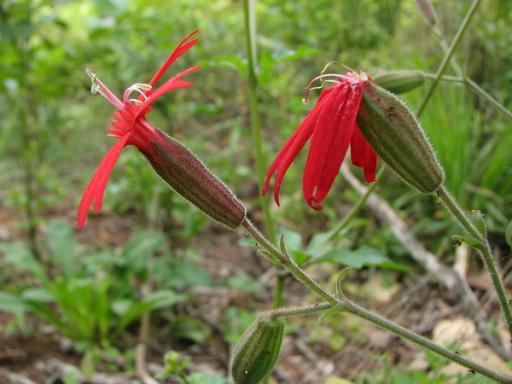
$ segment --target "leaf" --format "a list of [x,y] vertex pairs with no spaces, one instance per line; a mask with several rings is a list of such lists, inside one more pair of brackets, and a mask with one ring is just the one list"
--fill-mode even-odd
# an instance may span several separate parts
[[260,282],[244,274],[238,274],[231,277],[226,280],[226,284],[229,288],[250,293],[256,294],[262,290],[262,286]]
[[22,298],[26,301],[36,302],[41,303],[51,303],[55,301],[55,297],[52,293],[45,289],[41,288],[36,288],[32,289],[29,289],[25,290],[22,294]]
[[339,304],[335,305],[323,312],[319,318],[318,319],[319,322],[323,322],[324,320],[328,318],[336,315],[339,313],[344,311],[344,307],[342,304]]
[[228,55],[224,56],[217,56],[212,59],[199,62],[206,67],[222,67],[234,69],[237,72],[242,76],[246,76],[247,72],[247,64],[246,60],[238,56],[234,55]]
[[113,311],[122,316],[121,317],[115,331],[116,334],[120,332],[133,322],[141,317],[145,313],[152,311],[152,310],[166,308],[185,300],[185,296],[170,290],[160,290],[152,293],[147,297],[140,301],[134,303],[127,300],[119,301],[113,303]]
[[511,248],[512,248],[512,219],[508,224],[506,228],[505,234],[506,240],[506,241]]
[[41,281],[46,281],[46,275],[43,266],[35,259],[26,245],[21,242],[13,242],[8,244],[0,245],[0,249],[5,255],[5,260],[12,265],[21,271],[30,273]]
[[173,318],[173,320],[170,325],[170,332],[174,337],[179,338],[191,340],[199,344],[206,342],[211,336],[212,331],[209,325],[202,321],[198,319],[192,317],[184,316],[178,316]]
[[227,380],[223,377],[215,375],[205,373],[201,372],[194,372],[187,376],[187,382],[190,384],[227,384]]
[[161,290],[154,292],[147,296],[143,301],[148,304],[151,310],[164,308],[169,307],[176,304],[184,301],[186,297],[171,290]]
[[356,269],[360,269],[366,266],[377,266],[394,269],[407,270],[407,267],[397,263],[392,262],[389,258],[383,256],[382,252],[376,249],[364,246],[355,250],[342,249],[334,250],[314,260],[314,263],[323,263],[327,262],[334,263],[339,263]]
[[322,233],[318,233],[313,236],[307,245],[305,252],[309,254],[313,258],[317,258],[323,255],[328,252],[331,248],[331,242],[329,239],[331,235],[331,232],[324,232]]
[[8,312],[13,314],[20,315],[24,313],[28,308],[24,301],[19,297],[15,295],[5,292],[0,292],[0,311]]
[[277,232],[278,237],[283,237],[284,245],[288,255],[292,257],[296,264],[301,265],[312,257],[307,253],[302,250],[302,236],[298,233],[285,228],[280,228]]
[[47,242],[51,253],[52,260],[66,276],[72,276],[77,270],[78,265],[75,259],[75,243],[73,238],[71,229],[65,223],[53,221],[48,226]]

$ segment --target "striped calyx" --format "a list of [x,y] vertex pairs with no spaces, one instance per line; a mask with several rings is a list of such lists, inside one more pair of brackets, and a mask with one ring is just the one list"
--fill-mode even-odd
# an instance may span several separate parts
[[240,226],[246,215],[246,208],[226,185],[220,180],[186,147],[158,129],[150,142],[152,150],[144,153],[158,174],[176,191],[208,215],[219,222],[233,229]]
[[231,363],[231,372],[235,384],[256,384],[270,374],[276,363],[280,354],[283,340],[284,330],[284,320],[281,318],[273,318],[268,315],[260,315],[255,321],[243,334],[233,351]]
[[363,93],[363,98],[359,111],[357,121],[359,127],[365,137],[380,158],[393,170],[408,183],[423,193],[431,193],[437,190],[444,180],[444,174],[439,162],[423,130],[413,114],[398,97],[372,82],[368,82]]

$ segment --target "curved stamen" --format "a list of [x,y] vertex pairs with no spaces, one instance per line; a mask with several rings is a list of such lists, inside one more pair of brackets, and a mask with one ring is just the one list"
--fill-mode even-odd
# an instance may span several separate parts
[[[153,88],[151,85],[146,83],[135,83],[126,89],[123,94],[123,101],[138,105],[142,104],[148,97],[145,93]],[[139,98],[128,98],[134,92],[139,94]],[[143,100],[140,100],[142,96]]]
[[[306,90],[306,94],[302,102],[307,103],[309,99],[309,95],[311,90],[324,88],[324,84],[323,84],[326,80],[323,79],[325,78],[334,77],[334,78],[343,80],[343,79],[347,80],[348,79],[346,75],[335,74],[333,73],[329,73],[327,74],[322,74],[317,76],[310,81],[307,85],[305,89]],[[322,85],[313,87],[313,85],[317,80],[322,80]],[[333,82],[339,82],[336,80],[329,80]]]
[[[355,83],[368,81],[370,79],[368,75],[364,72],[357,72],[352,70],[347,66],[336,61],[332,61],[327,63],[320,75],[313,78],[307,85],[305,89],[307,93],[303,99],[303,103],[307,103],[309,99],[310,90],[323,89],[326,83],[339,83],[341,79],[348,81],[353,85]],[[335,63],[339,64],[344,67],[351,70],[345,74],[325,73],[324,72],[328,67]],[[313,87],[313,84],[317,81],[322,81],[322,85]]]

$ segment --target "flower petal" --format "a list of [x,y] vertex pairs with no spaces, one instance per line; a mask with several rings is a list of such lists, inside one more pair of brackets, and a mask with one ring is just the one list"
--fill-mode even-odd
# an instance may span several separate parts
[[197,43],[199,39],[195,38],[189,41],[188,40],[194,35],[199,32],[199,29],[195,29],[182,39],[153,76],[149,83],[152,86],[158,82],[158,81],[175,61],[184,54]]
[[101,208],[103,198],[103,194],[105,189],[111,172],[129,138],[130,134],[126,134],[113,145],[104,157],[97,168],[93,177],[90,181],[83,193],[78,209],[78,216],[77,225],[79,229],[82,229],[86,221],[90,206],[95,200],[94,209],[97,213]]
[[376,170],[377,160],[377,156],[375,152],[364,136],[363,136],[356,124],[352,137],[351,146],[351,156],[353,165],[363,168],[364,172],[365,180],[368,182],[374,182],[376,178],[375,174]]
[[361,99],[364,83],[355,83],[343,82],[335,86],[335,90],[330,97],[315,128],[304,172],[303,185],[304,196],[308,204],[315,209],[321,209],[320,203],[327,195],[339,171],[340,166],[345,156],[355,128],[355,122]]
[[274,199],[277,205],[279,205],[279,193],[282,180],[289,167],[312,134],[319,111],[327,95],[330,93],[331,89],[327,89],[322,92],[317,103],[308,113],[303,121],[294,133],[289,138],[281,150],[268,168],[265,182],[262,191],[262,196],[267,193],[271,178],[274,173],[277,173],[274,185]]

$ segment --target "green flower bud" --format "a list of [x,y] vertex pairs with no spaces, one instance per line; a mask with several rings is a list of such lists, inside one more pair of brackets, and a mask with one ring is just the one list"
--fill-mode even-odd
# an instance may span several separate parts
[[417,70],[395,70],[393,71],[389,71],[376,75],[373,79],[376,84],[388,90],[393,93],[398,94],[404,93],[423,85],[425,78],[423,71]]
[[273,318],[267,315],[260,315],[255,321],[243,334],[233,351],[231,365],[232,376],[235,384],[256,384],[270,374],[280,355],[284,332],[284,322],[282,318]]
[[368,82],[363,93],[363,99],[358,112],[357,123],[364,136],[381,159],[393,170],[408,183],[423,193],[431,193],[437,190],[444,180],[444,174],[439,162],[418,121],[401,100],[396,96],[375,84]]

